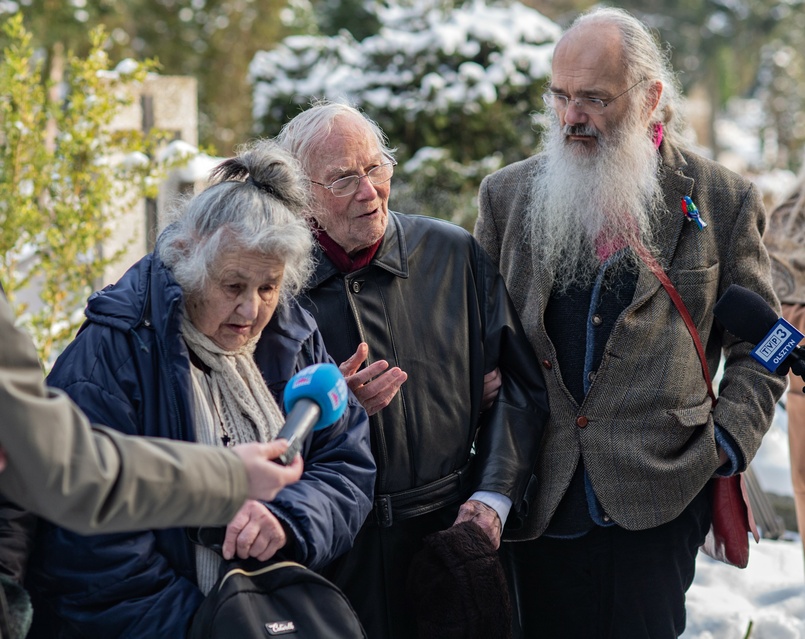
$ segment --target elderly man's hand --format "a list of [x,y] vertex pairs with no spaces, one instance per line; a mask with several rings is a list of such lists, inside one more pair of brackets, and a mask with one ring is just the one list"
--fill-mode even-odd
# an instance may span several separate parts
[[469,500],[460,507],[458,515],[453,525],[468,521],[472,521],[478,525],[486,533],[495,549],[499,548],[502,532],[502,524],[500,518],[494,509],[486,504],[475,500]]
[[242,559],[254,557],[260,561],[266,561],[287,543],[286,533],[279,521],[262,503],[252,500],[247,500],[226,528],[226,533],[222,549],[222,554],[225,559],[232,559],[235,554]]
[[359,369],[368,356],[368,345],[362,342],[352,356],[341,364],[339,368],[348,385],[369,415],[373,415],[388,405],[401,386],[407,379],[407,374],[396,366],[388,370],[389,363],[384,360],[378,360],[360,371]]
[[270,502],[283,487],[299,480],[303,469],[303,463],[301,458],[298,454],[289,466],[283,466],[273,460],[287,450],[287,443],[284,439],[265,443],[250,443],[237,445],[232,449],[241,459],[245,464],[248,480],[248,497]]
[[481,410],[484,411],[491,407],[492,404],[496,398],[502,384],[502,379],[499,368],[495,368],[494,370],[484,375],[483,381],[484,383]]

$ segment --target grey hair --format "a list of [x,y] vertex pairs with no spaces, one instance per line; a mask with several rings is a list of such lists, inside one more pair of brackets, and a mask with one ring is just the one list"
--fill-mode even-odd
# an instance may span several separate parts
[[321,99],[312,102],[310,108],[300,113],[284,125],[275,139],[283,148],[293,154],[302,164],[307,171],[310,167],[311,154],[315,145],[322,139],[327,137],[335,128],[335,121],[340,117],[348,117],[357,118],[364,121],[368,129],[377,140],[378,150],[383,154],[393,159],[396,149],[388,147],[388,139],[378,124],[356,108],[344,102],[332,101]]
[[312,248],[313,240],[307,217],[309,213],[309,187],[300,166],[293,157],[272,141],[260,140],[239,149],[237,155],[216,166],[211,173],[209,187],[189,200],[175,212],[175,220],[165,228],[158,239],[156,253],[172,272],[186,296],[202,293],[213,276],[218,258],[226,250],[254,251],[284,261],[284,274],[280,292],[280,303],[285,303],[303,288],[313,270]]
[[668,49],[663,50],[646,25],[623,9],[608,7],[593,9],[577,17],[568,29],[567,33],[580,26],[600,23],[613,24],[620,32],[625,75],[628,85],[634,84],[644,79],[661,80],[663,87],[662,96],[655,112],[655,121],[663,124],[664,136],[670,143],[677,144],[682,143],[681,94],[676,75],[671,65]]

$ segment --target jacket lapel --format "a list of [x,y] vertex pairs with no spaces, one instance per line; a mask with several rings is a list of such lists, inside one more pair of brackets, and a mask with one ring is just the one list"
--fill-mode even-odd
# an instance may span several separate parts
[[399,277],[407,278],[409,273],[408,260],[408,251],[404,233],[401,232],[399,219],[393,211],[388,212],[388,223],[383,240],[372,263]]
[[[663,209],[658,212],[660,219],[656,231],[656,245],[660,254],[655,256],[660,265],[667,271],[677,250],[684,225],[687,221],[682,211],[681,204],[683,197],[693,195],[694,180],[685,175],[686,162],[674,147],[664,142],[660,148],[661,157],[660,178],[662,187],[664,203]],[[639,277],[633,303],[638,305],[657,292],[661,285],[659,281],[646,266],[642,266]]]

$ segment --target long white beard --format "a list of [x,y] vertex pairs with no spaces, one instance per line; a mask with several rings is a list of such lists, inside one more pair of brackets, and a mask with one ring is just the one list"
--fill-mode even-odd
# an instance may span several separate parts
[[[634,115],[605,137],[592,127],[560,127],[557,120],[546,135],[543,147],[544,161],[531,184],[531,205],[526,221],[526,239],[531,243],[534,259],[534,268],[546,271],[553,278],[555,291],[565,291],[572,285],[587,286],[594,281],[602,261],[612,249],[641,243],[652,253],[652,220],[662,197],[658,176],[659,156],[651,136]],[[591,150],[578,143],[567,143],[566,136],[571,130],[576,134],[596,135],[599,143]]]

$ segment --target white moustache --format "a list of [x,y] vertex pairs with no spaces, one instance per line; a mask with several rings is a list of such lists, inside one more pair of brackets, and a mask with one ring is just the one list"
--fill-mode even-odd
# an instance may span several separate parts
[[562,133],[565,137],[574,136],[585,136],[598,138],[600,134],[596,128],[588,124],[584,124],[570,125],[566,124],[562,129]]

